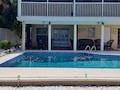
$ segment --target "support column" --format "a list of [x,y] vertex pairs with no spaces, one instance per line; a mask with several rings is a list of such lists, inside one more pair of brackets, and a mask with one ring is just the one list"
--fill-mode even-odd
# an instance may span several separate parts
[[18,6],[18,16],[21,16],[21,0],[18,0],[18,4],[17,2]]
[[25,42],[26,44],[25,39],[26,35],[25,37],[26,31],[25,33],[26,29],[26,25],[23,21],[22,24],[22,50],[25,50]]
[[48,50],[51,51],[51,24],[49,24],[48,27]]
[[104,7],[103,9],[104,5],[104,0],[102,0],[102,16],[103,18],[103,13]]
[[104,51],[104,22],[102,22],[101,29],[101,51]]
[[77,24],[74,24],[74,51],[78,50],[77,49]]
[[76,0],[73,0],[73,17],[77,16],[76,15]]
[[49,6],[48,1],[50,0],[47,0],[47,15],[48,17],[48,11],[49,7],[48,6]]

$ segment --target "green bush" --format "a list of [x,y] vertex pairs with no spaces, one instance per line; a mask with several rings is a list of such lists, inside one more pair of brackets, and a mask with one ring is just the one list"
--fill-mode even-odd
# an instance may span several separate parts
[[0,45],[2,49],[9,49],[11,45],[11,42],[7,40],[2,40],[1,43],[1,45]]

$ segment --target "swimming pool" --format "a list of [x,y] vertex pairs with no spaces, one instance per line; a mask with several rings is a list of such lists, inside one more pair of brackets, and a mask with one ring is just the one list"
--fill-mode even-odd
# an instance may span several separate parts
[[93,54],[88,53],[74,52],[26,52],[22,54],[1,64],[0,63],[0,67],[44,67],[61,68],[120,68],[120,56],[116,55],[109,55]]

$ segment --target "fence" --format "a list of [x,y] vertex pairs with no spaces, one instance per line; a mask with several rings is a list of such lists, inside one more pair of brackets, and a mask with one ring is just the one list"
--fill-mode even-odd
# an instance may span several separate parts
[[10,41],[12,45],[20,44],[20,40],[18,36],[16,36],[15,32],[8,30],[10,29],[0,28],[0,41],[3,40],[9,40]]

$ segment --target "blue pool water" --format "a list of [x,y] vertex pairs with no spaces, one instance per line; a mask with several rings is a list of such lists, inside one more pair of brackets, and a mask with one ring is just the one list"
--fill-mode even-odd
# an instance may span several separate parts
[[114,55],[109,55],[93,54],[85,53],[81,53],[75,52],[77,53],[65,52],[25,52],[27,53],[23,53],[23,54],[12,59],[7,61],[7,62],[0,64],[0,67],[51,67],[55,68],[53,67],[62,68],[120,68],[120,56]]

